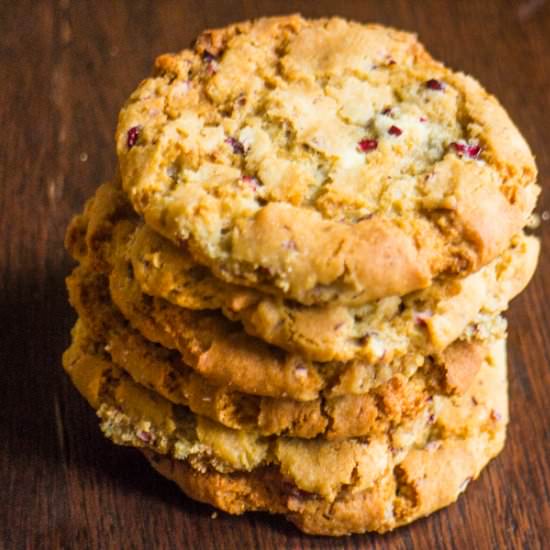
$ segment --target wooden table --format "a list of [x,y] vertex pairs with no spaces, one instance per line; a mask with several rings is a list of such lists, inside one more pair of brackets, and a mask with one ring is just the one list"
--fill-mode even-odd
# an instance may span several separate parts
[[[357,536],[336,540],[306,537],[284,521],[261,513],[235,518],[221,513],[211,520],[213,509],[185,498],[173,485],[157,476],[135,450],[116,447],[101,436],[93,412],[71,386],[59,365],[75,316],[67,304],[64,279],[72,264],[61,246],[67,221],[102,180],[111,176],[115,168],[113,134],[119,107],[141,78],[147,75],[156,54],[186,47],[202,29],[262,15],[300,11],[309,17],[336,14],[362,21],[374,21],[417,32],[434,56],[477,77],[501,100],[528,139],[538,159],[541,185],[550,183],[550,3],[544,0],[512,1],[272,1],[179,1],[3,0],[0,10],[0,237],[1,306],[0,549],[101,548],[212,548],[457,548],[550,548],[550,256],[545,254],[531,287],[509,309],[511,422],[506,450],[454,506],[387,536]],[[539,229],[545,249],[550,239],[550,221]],[[539,212],[550,210],[548,193],[540,201]]]

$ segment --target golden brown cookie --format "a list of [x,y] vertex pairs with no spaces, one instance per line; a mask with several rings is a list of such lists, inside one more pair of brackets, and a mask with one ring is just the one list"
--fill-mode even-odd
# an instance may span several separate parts
[[436,281],[426,289],[403,296],[386,297],[358,307],[335,305],[305,306],[251,289],[223,283],[202,266],[198,265],[186,251],[175,246],[145,225],[140,225],[129,242],[128,254],[135,277],[144,293],[163,298],[181,307],[193,309],[221,309],[228,318],[240,321],[247,333],[274,345],[317,361],[347,361],[359,358],[376,361],[383,349],[385,354],[397,356],[414,350],[433,353],[444,349],[460,336],[467,326],[483,316],[493,315],[507,309],[509,302],[526,287],[536,268],[540,246],[537,238],[520,234],[513,239],[510,248],[477,272],[461,279],[447,279]]
[[385,296],[402,295],[428,286],[441,273],[466,275],[491,261],[508,247],[511,238],[526,224],[538,194],[535,163],[528,146],[499,103],[472,78],[451,71],[432,59],[414,35],[375,25],[364,25],[337,18],[312,20],[291,16],[245,22],[201,33],[193,49],[158,57],[154,75],[142,82],[121,111],[116,137],[122,184],[136,210],[144,216],[147,223],[179,246],[184,242],[197,261],[209,266],[218,278],[310,304],[329,302],[360,305]]
[[[222,472],[249,470],[268,464],[278,463],[291,479],[303,489],[330,498],[335,496],[341,486],[349,483],[357,467],[364,468],[356,474],[364,474],[361,485],[380,473],[392,455],[402,453],[416,441],[422,441],[426,431],[434,421],[436,403],[431,401],[427,410],[419,417],[407,422],[380,436],[369,438],[353,438],[337,441],[311,440],[283,437],[263,437],[256,431],[233,430],[200,415],[194,415],[185,407],[174,405],[158,394],[136,383],[110,360],[95,340],[89,340],[79,320],[73,331],[73,343],[64,355],[64,366],[77,388],[97,411],[105,435],[117,443],[147,448],[182,459],[192,460],[195,467],[202,472],[208,466]],[[338,461],[331,476],[326,480],[321,473],[334,460]]]
[[[167,345],[167,340],[155,330],[155,325],[166,325],[169,331],[188,334],[193,325],[202,326],[208,318],[211,333],[218,337],[235,330],[236,326],[218,319],[215,313],[188,311],[194,309],[224,307],[227,317],[241,318],[246,331],[282,348],[309,359],[333,360],[360,359],[362,363],[393,363],[406,353],[408,360],[422,365],[424,355],[439,353],[466,331],[483,329],[482,337],[488,336],[488,319],[507,307],[508,303],[527,283],[536,266],[539,244],[537,238],[521,236],[513,239],[511,248],[479,272],[462,279],[437,282],[428,289],[401,298],[395,297],[381,299],[374,303],[355,308],[344,306],[303,306],[274,298],[256,291],[223,283],[192,261],[185,251],[177,249],[144,226],[138,226],[124,214],[117,219],[124,196],[112,183],[100,187],[82,216],[77,216],[67,232],[67,242],[72,255],[99,269],[107,270],[121,258],[126,258],[127,267],[118,267],[113,275],[115,301],[146,336]],[[161,320],[156,323],[147,313],[151,302],[146,294],[163,295],[184,309],[155,307]],[[87,219],[90,231],[81,231]],[[79,255],[81,250],[88,250],[88,256]],[[163,304],[162,300],[154,300],[154,304]],[[83,238],[87,241],[84,245],[78,242]],[[104,238],[110,232],[112,239]]]
[[176,480],[189,495],[235,514],[258,509],[284,514],[306,532],[333,535],[369,530],[386,531],[451,503],[503,445],[508,417],[504,341],[496,343],[472,386],[463,397],[436,397],[421,419],[405,423],[380,437],[339,441],[305,440],[284,437],[266,438],[255,433],[229,429],[172,404],[157,394],[135,383],[107,359],[101,359],[102,349],[79,334],[81,327],[77,324],[73,333],[74,343],[64,355],[64,366],[77,388],[98,412],[105,435],[117,443],[150,450],[177,460],[154,458],[153,463],[163,474]]
[[511,246],[498,257],[478,272],[461,279],[454,278],[435,281],[429,288],[402,297],[392,296],[357,307],[337,305],[305,306],[252,289],[226,283],[214,277],[210,271],[196,262],[184,248],[175,246],[128,213],[123,192],[114,183],[106,183],[99,188],[82,215],[76,217],[67,234],[67,244],[74,257],[82,259],[81,250],[88,250],[89,261],[104,269],[117,257],[127,257],[132,266],[134,276],[144,294],[163,298],[187,310],[221,309],[228,318],[240,321],[246,332],[276,346],[316,361],[349,361],[357,358],[376,363],[384,353],[386,360],[416,350],[422,354],[441,352],[479,319],[501,312],[529,281],[536,267],[540,245],[538,239],[520,234],[512,239]]
[[461,392],[466,389],[477,372],[486,342],[504,336],[506,323],[501,317],[488,318],[437,356],[404,356],[398,361],[374,364],[360,360],[343,363],[317,363],[267,345],[260,340],[244,334],[238,324],[232,323],[216,313],[185,310],[158,298],[152,298],[142,294],[124,264],[116,266],[110,275],[109,295],[107,276],[90,270],[85,264],[76,268],[67,281],[71,303],[93,332],[99,338],[109,332],[109,322],[104,321],[113,315],[111,298],[126,320],[148,340],[180,353],[182,361],[215,386],[227,386],[233,390],[248,394],[305,401],[317,399],[323,394],[325,398],[352,394],[356,395],[368,393],[395,378],[411,379],[419,369],[427,369],[423,375],[434,392],[436,388],[445,393]]
[[356,395],[326,396],[309,401],[303,401],[248,395],[229,387],[216,386],[185,364],[180,354],[148,341],[130,326],[111,304],[105,286],[101,287],[101,275],[96,275],[76,284],[73,278],[69,280],[71,299],[77,306],[83,326],[78,332],[81,340],[95,343],[88,355],[97,356],[96,349],[102,350],[99,359],[112,361],[116,367],[124,371],[137,383],[152,390],[176,405],[185,405],[194,413],[208,417],[230,428],[257,432],[261,435],[282,435],[304,438],[322,437],[330,440],[352,437],[381,435],[396,426],[421,415],[435,394],[462,393],[468,388],[485,359],[488,347],[483,343],[454,344],[446,353],[447,362],[443,365],[427,365],[417,371],[409,378],[401,374],[396,374],[367,393]]

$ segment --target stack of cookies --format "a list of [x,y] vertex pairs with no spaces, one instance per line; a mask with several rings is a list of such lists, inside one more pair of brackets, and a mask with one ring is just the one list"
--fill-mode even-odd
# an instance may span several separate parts
[[201,34],[193,49],[157,58],[155,74],[142,82],[121,111],[116,139],[119,169],[113,180],[100,186],[67,230],[66,247],[79,264],[67,280],[70,299],[79,316],[63,364],[75,385],[97,411],[104,434],[116,443],[140,448],[152,465],[192,497],[234,514],[257,509],[283,514],[305,532],[332,535],[369,531],[388,531],[453,502],[503,445],[508,417],[504,309],[532,278],[539,251],[538,240],[524,233],[537,199],[536,168],[529,148],[501,106],[477,82],[434,61],[412,35],[386,28],[331,19],[310,21],[294,16],[257,20]]

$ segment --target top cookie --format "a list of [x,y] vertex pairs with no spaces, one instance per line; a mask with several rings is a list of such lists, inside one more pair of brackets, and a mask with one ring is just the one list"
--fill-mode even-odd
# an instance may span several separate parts
[[400,295],[428,286],[441,273],[466,274],[489,262],[507,247],[511,237],[524,226],[537,198],[536,167],[528,146],[499,103],[472,78],[451,71],[432,59],[413,35],[374,25],[364,25],[339,19],[305,20],[297,15],[242,23],[201,34],[194,49],[157,58],[155,75],[141,83],[120,114],[116,140],[123,186],[137,211],[143,214],[148,224],[178,244],[185,241],[193,256],[224,280],[258,288],[308,304],[332,301],[358,305],[383,296]]

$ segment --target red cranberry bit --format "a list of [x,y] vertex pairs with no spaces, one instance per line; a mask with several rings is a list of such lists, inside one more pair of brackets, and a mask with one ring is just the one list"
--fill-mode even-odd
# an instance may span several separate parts
[[382,113],[383,115],[390,116],[392,115],[392,110],[389,106],[382,111]]
[[131,128],[130,128],[127,133],[127,145],[128,149],[131,149],[137,143],[139,136],[140,131],[140,127],[139,126],[135,126]]
[[453,142],[449,145],[454,149],[456,153],[460,156],[466,153],[467,144],[457,142]]
[[481,151],[481,147],[478,145],[471,145],[467,147],[467,155],[471,158],[476,159],[478,158]]
[[421,116],[419,119],[420,122],[423,123],[427,122],[428,119],[424,116]]
[[358,142],[358,147],[360,151],[366,153],[372,151],[376,149],[378,145],[378,141],[375,139],[365,138]]
[[470,145],[466,143],[458,142],[452,142],[450,145],[455,151],[458,156],[465,156],[469,158],[476,159],[478,158],[481,151],[481,146],[477,144]]
[[389,129],[388,131],[390,135],[397,137],[401,135],[402,134],[402,130],[398,127],[394,125],[392,125]]
[[445,86],[444,83],[436,79],[429,79],[425,84],[428,89],[436,91],[440,91],[444,90]]
[[234,153],[237,154],[243,155],[245,151],[244,148],[243,144],[238,140],[237,139],[232,137],[228,137],[225,141],[225,143],[229,144],[232,148]]

